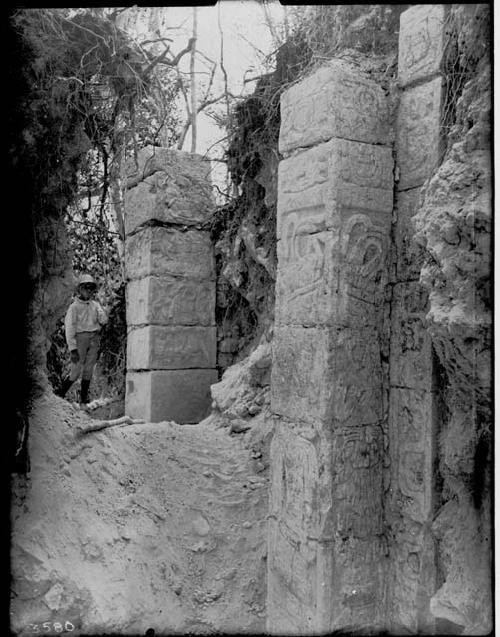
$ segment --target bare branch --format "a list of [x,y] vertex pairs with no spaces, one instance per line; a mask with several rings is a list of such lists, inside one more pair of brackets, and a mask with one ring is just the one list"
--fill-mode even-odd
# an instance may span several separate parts
[[196,39],[194,38],[190,38],[186,47],[181,51],[171,60],[166,59],[167,54],[170,52],[170,48],[168,47],[157,57],[151,62],[149,66],[145,69],[144,74],[145,76],[151,72],[151,71],[156,65],[161,64],[173,67],[176,67],[183,56],[192,50]]
[[203,99],[202,101],[206,101],[207,100],[211,90],[213,82],[216,69],[216,65],[215,62],[211,70],[208,86]]
[[192,153],[196,152],[197,130],[197,126],[196,117],[197,113],[196,102],[196,84],[194,75],[195,67],[196,46],[197,32],[197,7],[193,5],[193,30],[191,56],[190,64],[191,80],[190,86],[191,94],[191,127],[192,131],[191,138],[191,151]]
[[273,75],[274,72],[269,72],[271,73],[267,73],[251,77],[252,78],[245,78],[243,81],[244,84],[254,81]]
[[146,44],[150,44],[160,42],[164,42],[168,41],[169,42],[173,42],[173,40],[169,38],[163,37],[158,37],[160,38],[146,40],[139,42],[140,46],[145,46]]

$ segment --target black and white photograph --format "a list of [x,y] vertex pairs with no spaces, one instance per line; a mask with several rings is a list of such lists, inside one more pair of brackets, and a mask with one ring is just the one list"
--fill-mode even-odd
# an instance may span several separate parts
[[2,634],[15,636],[326,635],[495,635],[495,485],[493,301],[494,283],[493,3],[397,4],[304,4],[275,0],[216,0],[195,5],[62,7],[15,5],[6,8],[5,101],[8,164],[2,234],[7,260],[2,313],[8,318],[4,424],[8,497],[4,537],[8,581]]

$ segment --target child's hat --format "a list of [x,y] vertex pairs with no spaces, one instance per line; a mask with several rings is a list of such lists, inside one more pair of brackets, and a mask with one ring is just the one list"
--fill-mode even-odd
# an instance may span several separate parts
[[87,284],[91,284],[95,286],[96,286],[96,282],[92,276],[88,274],[83,274],[80,278],[78,285]]

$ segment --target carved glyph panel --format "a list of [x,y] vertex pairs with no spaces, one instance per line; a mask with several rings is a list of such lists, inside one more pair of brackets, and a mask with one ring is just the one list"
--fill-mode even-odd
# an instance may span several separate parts
[[283,216],[297,210],[304,217],[312,214],[318,223],[318,213],[321,209],[324,216],[324,229],[335,229],[338,225],[339,210],[352,208],[369,211],[390,213],[392,209],[393,166],[392,151],[388,148],[338,139],[329,142],[307,150],[280,162],[278,178],[278,197],[277,218],[278,238],[282,238],[283,234],[281,224]]
[[281,123],[279,143],[280,152],[285,153],[297,148],[311,146],[335,137],[344,138],[375,144],[390,144],[388,110],[385,96],[381,88],[374,82],[363,76],[361,71],[340,60],[334,60],[285,92],[281,99]]
[[383,434],[380,426],[367,426],[336,429],[333,441],[333,460],[332,465],[334,473],[333,488],[333,506],[336,511],[335,532],[342,537],[365,539],[380,533],[382,528],[382,500]]
[[323,212],[320,208],[303,215],[299,212],[283,213],[281,227],[282,237],[278,243],[278,273],[276,287],[276,319],[278,324],[289,325],[334,325],[375,324],[377,317],[374,306],[381,307],[384,301],[388,275],[388,251],[390,232],[390,218],[385,215],[374,220],[367,215],[353,212],[339,220],[340,228],[338,232],[324,231]]
[[432,391],[433,376],[432,371],[432,349],[430,336],[424,325],[425,316],[428,305],[428,292],[417,282],[399,284],[394,286],[392,307],[391,328],[390,380],[391,386],[421,389]]
[[406,516],[418,522],[425,522],[431,518],[433,504],[432,497],[434,476],[433,469],[436,441],[434,440],[435,418],[432,394],[423,390],[391,388],[389,417],[392,465],[391,480],[395,508]]
[[148,324],[167,325],[190,325],[209,326],[215,324],[215,284],[211,281],[193,280],[166,276],[160,277],[151,276],[142,279],[130,281],[127,285],[127,324],[131,326]]
[[273,412],[290,419],[314,423],[318,421],[329,423],[332,427],[355,424],[371,424],[379,421],[383,416],[382,383],[378,345],[379,341],[376,330],[367,330],[362,334],[357,330],[346,330],[291,327],[284,328],[276,327],[273,346],[273,362],[271,386],[271,403]]
[[438,77],[423,85],[408,89],[402,93],[397,120],[397,163],[400,170],[399,189],[403,190],[419,186],[430,176],[438,163],[440,148],[440,117],[442,93],[442,78]]
[[138,150],[137,165],[133,159],[127,160],[124,167],[124,180],[129,185],[125,193],[125,227],[127,235],[140,225],[153,219],[161,221],[189,225],[197,224],[206,220],[213,209],[213,201],[210,177],[210,163],[199,155],[151,146]]
[[127,336],[127,369],[171,369],[194,368],[215,368],[216,358],[216,327],[192,327],[176,326],[172,327],[153,325],[130,330]]
[[279,619],[285,623],[279,629],[299,626],[310,632],[313,625],[318,593],[317,586],[317,562],[318,544],[310,538],[317,537],[320,503],[317,496],[318,492],[319,471],[317,453],[313,443],[291,431],[282,423],[277,423],[271,447],[271,485],[268,560],[268,606],[271,620],[275,622]]
[[151,275],[161,275],[165,274],[203,278],[214,278],[214,261],[212,244],[208,233],[193,229],[183,232],[177,229],[162,227],[148,227],[128,237],[125,244],[126,248],[126,275],[129,280]]
[[438,4],[433,5],[416,5],[401,13],[400,22],[398,72],[398,79],[403,86],[411,82],[424,79],[439,71],[444,49],[445,19],[445,6]]

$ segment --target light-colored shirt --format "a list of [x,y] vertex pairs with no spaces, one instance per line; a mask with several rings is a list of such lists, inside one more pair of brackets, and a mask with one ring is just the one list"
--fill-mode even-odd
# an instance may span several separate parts
[[77,349],[76,338],[76,333],[85,332],[99,331],[103,325],[107,322],[107,317],[105,312],[99,302],[92,300],[85,301],[77,297],[68,309],[65,319],[65,332],[67,345],[70,351]]

